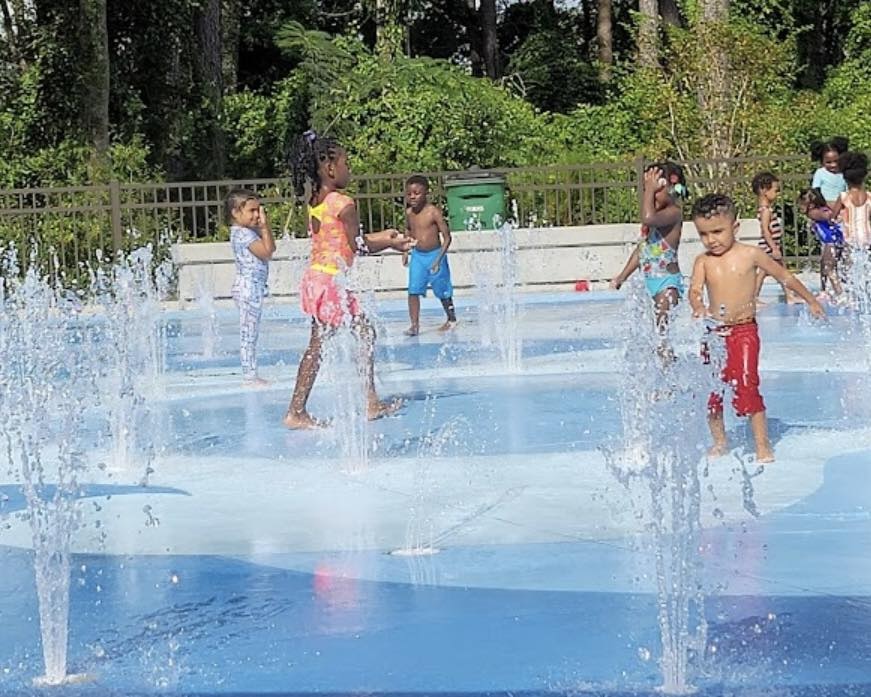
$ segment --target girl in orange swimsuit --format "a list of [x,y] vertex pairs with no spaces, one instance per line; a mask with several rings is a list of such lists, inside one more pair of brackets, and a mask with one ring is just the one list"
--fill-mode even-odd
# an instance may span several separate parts
[[356,255],[374,253],[390,248],[400,251],[409,251],[414,241],[393,229],[364,235],[359,233],[359,218],[354,200],[341,191],[350,183],[350,171],[346,152],[335,140],[318,136],[310,130],[299,141],[292,156],[293,183],[298,196],[307,198],[309,206],[309,231],[312,241],[311,263],[301,282],[301,303],[303,312],[313,318],[309,344],[302,357],[292,398],[284,422],[289,428],[313,428],[323,425],[308,414],[306,406],[320,367],[323,341],[347,320],[363,347],[366,358],[368,418],[375,419],[395,411],[402,405],[401,401],[382,402],[377,397],[374,381],[374,328],[361,311],[356,297],[336,282],[336,275],[352,266]]

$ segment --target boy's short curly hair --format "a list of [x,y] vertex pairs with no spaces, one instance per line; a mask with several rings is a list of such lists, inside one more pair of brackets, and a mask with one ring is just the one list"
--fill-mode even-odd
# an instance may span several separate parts
[[720,215],[725,215],[732,218],[733,220],[737,218],[737,209],[735,203],[729,196],[718,193],[710,193],[696,200],[693,205],[691,214],[693,218],[711,218]]
[[414,185],[418,185],[422,186],[425,190],[429,191],[429,182],[427,178],[421,175],[412,175],[406,180],[405,185],[408,186]]

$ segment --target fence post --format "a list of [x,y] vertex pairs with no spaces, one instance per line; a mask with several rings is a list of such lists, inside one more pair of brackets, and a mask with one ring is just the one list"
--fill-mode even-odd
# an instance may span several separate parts
[[635,158],[635,163],[636,185],[639,210],[640,210],[643,203],[644,175],[644,170],[646,162],[644,156],[639,156]]
[[121,215],[121,207],[120,186],[118,180],[112,179],[109,184],[110,198],[110,208],[113,246],[114,256],[117,257],[118,253],[122,250],[123,238]]

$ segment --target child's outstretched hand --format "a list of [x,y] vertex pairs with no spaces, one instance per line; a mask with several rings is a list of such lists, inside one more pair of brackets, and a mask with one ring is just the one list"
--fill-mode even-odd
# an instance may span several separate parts
[[619,290],[621,287],[623,282],[617,276],[610,281],[609,285],[610,289],[615,290]]
[[390,245],[392,248],[404,253],[410,251],[416,244],[416,240],[413,238],[405,235],[395,230],[390,230],[391,236],[391,241]]
[[819,301],[814,298],[808,303],[808,307],[810,312],[812,316],[818,319],[825,319],[826,315],[825,311]]

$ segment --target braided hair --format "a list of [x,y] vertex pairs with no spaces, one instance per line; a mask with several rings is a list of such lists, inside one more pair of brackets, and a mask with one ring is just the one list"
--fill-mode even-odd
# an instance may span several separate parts
[[295,194],[302,199],[310,199],[315,195],[321,186],[320,175],[320,168],[323,163],[335,161],[343,150],[340,144],[333,138],[319,136],[312,130],[308,130],[300,137],[288,156],[289,165]]

